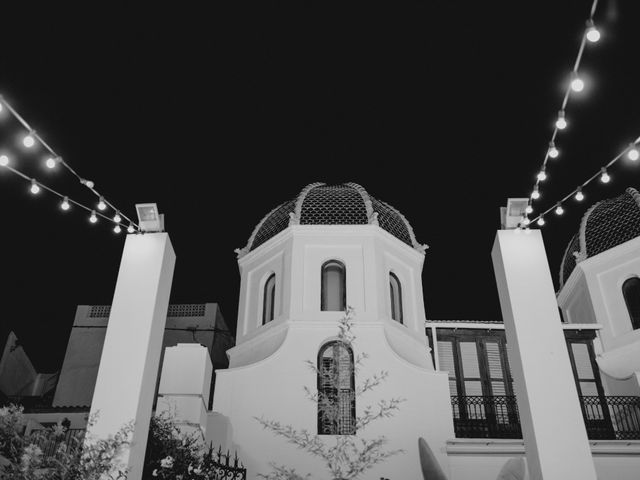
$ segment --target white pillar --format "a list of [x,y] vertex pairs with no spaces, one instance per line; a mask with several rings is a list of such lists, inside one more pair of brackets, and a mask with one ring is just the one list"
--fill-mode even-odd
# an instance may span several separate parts
[[501,230],[497,232],[492,252],[492,258],[508,343],[511,347],[509,358],[512,367],[529,471],[532,480],[596,480],[596,474],[565,341],[547,258],[540,231]]
[[91,415],[97,414],[96,422],[88,431],[89,435],[99,439],[115,434],[125,424],[134,421],[134,430],[130,437],[131,443],[119,458],[120,463],[129,468],[128,480],[137,480],[141,478],[160,356],[175,262],[175,254],[167,233],[148,233],[140,235],[128,235],[125,243],[99,367],[91,408]]
[[189,434],[197,432],[204,441],[206,437],[207,419],[207,410],[210,397],[212,373],[212,365],[207,348],[199,344],[191,343],[180,343],[176,346],[166,348],[164,357],[158,394],[156,413],[166,412],[175,416],[175,422],[182,432]]

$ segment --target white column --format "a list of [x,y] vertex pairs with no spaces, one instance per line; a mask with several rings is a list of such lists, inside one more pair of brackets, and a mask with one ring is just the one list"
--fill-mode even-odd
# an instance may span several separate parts
[[189,434],[196,431],[204,441],[206,433],[207,423],[207,410],[210,397],[212,373],[212,365],[207,348],[199,344],[191,343],[180,343],[176,346],[166,348],[164,357],[158,394],[156,413],[166,412],[175,417],[175,422],[182,432]]
[[565,341],[547,258],[540,231],[503,230],[497,232],[492,252],[492,258],[508,343],[511,347],[509,358],[514,376],[518,405],[530,475],[532,480],[596,480],[596,474]]
[[89,435],[99,439],[113,435],[128,422],[135,421],[130,445],[119,458],[120,462],[129,468],[128,480],[139,480],[141,477],[160,356],[175,262],[175,254],[167,233],[148,233],[127,236],[122,257],[91,407],[91,414],[97,414],[96,422],[88,431]]

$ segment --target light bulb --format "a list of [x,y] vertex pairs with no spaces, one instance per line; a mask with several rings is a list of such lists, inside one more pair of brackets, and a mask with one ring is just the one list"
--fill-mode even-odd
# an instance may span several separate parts
[[597,28],[595,26],[592,20],[589,20],[587,23],[586,37],[589,42],[594,43],[598,42],[600,39],[601,35]]
[[101,198],[100,196],[99,201],[97,207],[100,210],[104,210],[108,207],[107,206],[102,196]]
[[571,89],[576,92],[581,92],[584,88],[584,84],[583,80],[578,77],[575,73],[574,77],[571,82]]
[[640,153],[636,147],[634,143],[632,143],[629,148],[628,153],[627,151],[627,156],[629,160],[634,161],[638,160],[639,157],[640,159]]
[[32,179],[31,181],[31,185],[30,190],[32,194],[38,194],[40,190],[40,188],[35,179]]
[[68,197],[65,196],[60,206],[63,211],[66,211],[70,209],[70,204],[68,200]]
[[0,166],[6,167],[9,163],[9,157],[6,155],[0,155]]
[[565,117],[564,111],[560,110],[558,114],[558,117],[556,121],[555,125],[559,130],[563,130],[567,127],[567,123]]
[[56,167],[57,163],[56,159],[55,159],[52,157],[48,157],[46,160],[45,165],[50,169],[52,169]]
[[565,212],[564,211],[563,207],[559,204],[558,204],[555,210],[555,212],[557,215],[561,215]]
[[115,225],[113,229],[113,230],[115,233],[119,233],[121,232],[121,228],[120,225]]
[[531,195],[531,198],[534,199],[538,199],[540,196],[540,194],[537,186],[535,186],[533,191]]
[[94,210],[91,211],[91,217],[90,215],[89,221],[92,223],[96,223],[98,219]]
[[544,217],[541,216],[537,221],[537,223],[539,226],[543,226],[545,223]]
[[581,187],[578,187],[576,191],[575,199],[578,201],[582,201],[584,199],[584,195],[582,192]]
[[537,179],[540,181],[542,181],[546,180],[547,177],[545,169],[543,168],[537,175]]
[[607,172],[606,170],[607,169],[603,167],[601,170],[601,175],[600,179],[602,183],[607,183],[610,181],[610,177]]
[[32,133],[34,132],[29,132],[28,134],[24,136],[22,142],[25,147],[29,148],[33,147],[35,143],[35,139]]
[[113,217],[113,221],[116,223],[120,223],[121,221],[121,217],[119,213],[120,212],[116,212],[115,216]]
[[134,233],[134,228],[132,224],[130,224],[127,229],[127,232],[131,234],[132,233]]
[[3,104],[0,100],[0,112],[2,112],[4,108]]
[[552,158],[556,158],[559,156],[559,152],[555,145],[553,141],[549,143],[548,156]]
[[533,211],[533,207],[531,205],[527,205],[527,207],[525,209],[526,214],[531,214]]
[[525,217],[522,223],[526,226],[528,226],[530,223],[530,219]]

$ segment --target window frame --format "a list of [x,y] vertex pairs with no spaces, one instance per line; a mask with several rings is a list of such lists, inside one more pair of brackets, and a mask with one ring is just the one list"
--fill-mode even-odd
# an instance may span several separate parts
[[[276,275],[273,271],[266,279],[263,286],[262,293],[263,291],[262,300],[262,325],[265,325],[275,319],[275,307],[276,297],[275,293],[276,289]],[[269,315],[267,315],[267,302],[269,295],[271,301],[270,304],[271,308],[270,309]],[[270,295],[268,291],[270,287],[270,283],[273,279],[273,286]]]
[[[624,281],[620,287],[627,311],[631,322],[632,330],[640,329],[640,311],[635,315],[633,314],[633,310],[630,305],[630,301],[633,301],[632,294],[636,294],[638,297],[636,301],[640,302],[640,278],[637,276],[631,276]],[[625,286],[630,284],[632,281],[634,285],[630,286],[636,290],[629,292],[627,287],[625,290]]]
[[[346,304],[347,306],[346,297],[346,266],[344,262],[336,259],[331,259],[324,262],[321,267],[321,271],[320,306],[320,311],[333,312],[342,312],[346,311]],[[340,273],[339,280],[342,291],[342,297],[340,300],[342,309],[332,310],[327,309],[325,297],[325,270],[332,265],[340,266]]]
[[352,429],[352,433],[340,433],[339,416],[329,432],[325,431],[325,423],[318,404],[317,419],[317,435],[356,435],[356,410],[355,387],[355,372],[354,355],[352,347],[343,341],[339,340],[333,340],[323,344],[318,351],[317,360],[317,381],[318,403],[320,399],[321,392],[325,393],[325,389],[329,388],[338,391],[340,386],[326,387],[323,384],[323,369],[322,360],[327,349],[337,346],[347,351],[349,361],[349,377],[350,418]]

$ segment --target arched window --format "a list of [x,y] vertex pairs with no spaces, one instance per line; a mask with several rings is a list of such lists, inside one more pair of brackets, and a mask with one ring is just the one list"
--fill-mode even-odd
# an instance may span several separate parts
[[640,328],[640,278],[636,277],[632,277],[625,281],[622,286],[622,291],[629,315],[631,319],[632,326],[634,330]]
[[324,345],[320,350],[318,356],[317,384],[318,390],[318,435],[355,435],[355,395],[354,362],[352,349],[342,341],[333,341]]
[[273,320],[275,311],[275,273],[272,273],[268,278],[264,285],[263,300],[263,325]]
[[344,264],[336,260],[331,260],[324,263],[321,270],[321,311],[346,311],[346,289],[345,285],[346,271]]
[[390,287],[391,309],[391,318],[399,323],[403,324],[402,294],[400,281],[394,273],[390,272],[389,277]]

